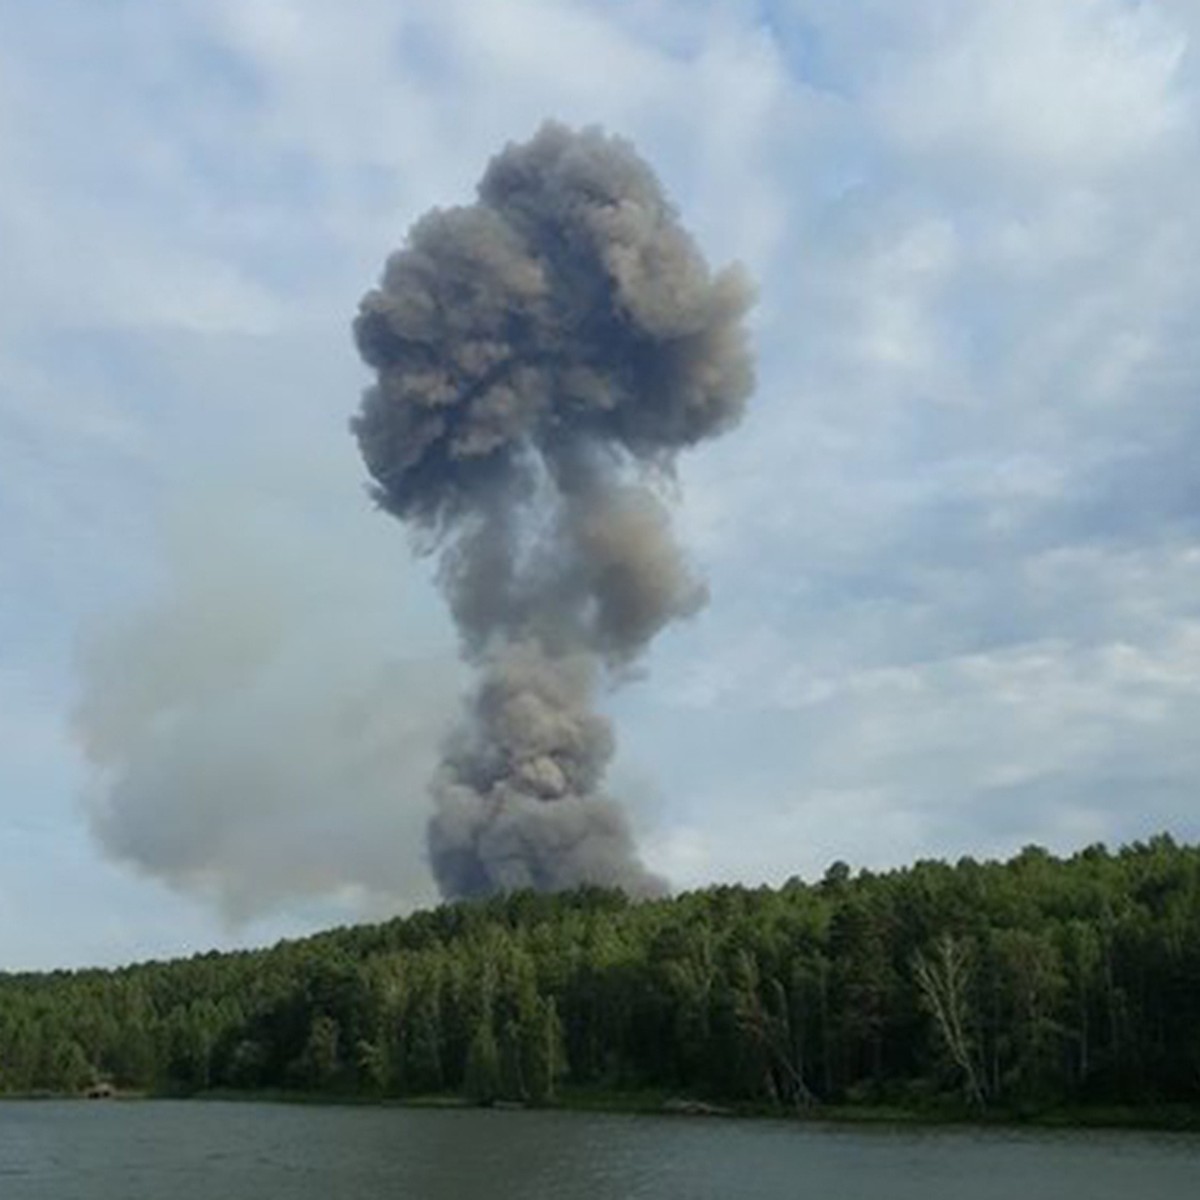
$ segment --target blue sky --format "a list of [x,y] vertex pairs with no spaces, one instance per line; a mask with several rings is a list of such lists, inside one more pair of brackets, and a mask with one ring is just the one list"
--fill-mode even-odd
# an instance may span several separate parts
[[1034,840],[1060,850],[1155,833],[1200,836],[1200,349],[1200,9],[1190,0],[789,0],[757,5],[721,0],[360,0],[0,1],[0,968],[105,963],[259,941],[429,902],[423,782],[461,681],[448,622],[402,531],[370,508],[347,420],[365,380],[348,332],[357,300],[422,210],[467,199],[490,153],[551,117],[626,134],[654,164],[712,261],[744,260],[758,283],[759,389],[743,427],[692,456],[682,469],[678,528],[712,585],[708,610],[660,638],[643,677],[609,699],[622,742],[613,785],[631,807],[647,858],[679,886],[817,876],[833,858],[878,868],[926,855],[1002,855]]

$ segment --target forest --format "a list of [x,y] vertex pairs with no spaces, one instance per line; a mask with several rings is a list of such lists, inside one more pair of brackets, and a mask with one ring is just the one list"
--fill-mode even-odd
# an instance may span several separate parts
[[184,1095],[224,1090],[403,1099],[457,1097],[470,1102],[560,1103],[603,1092],[668,1096],[746,1109],[802,1112],[857,1105],[1021,1114],[1059,1107],[1185,1105],[1200,1102],[1200,850],[1160,835],[1113,852],[1098,844],[1064,859],[1030,846],[1007,862],[927,861],[879,874],[834,863],[818,883],[791,880],[779,888],[722,886],[637,904],[619,893],[593,888],[558,894],[517,893],[436,908],[377,925],[343,928],[268,948],[97,970],[0,974],[0,1091],[8,1094],[77,1093],[100,1081],[126,1091]]

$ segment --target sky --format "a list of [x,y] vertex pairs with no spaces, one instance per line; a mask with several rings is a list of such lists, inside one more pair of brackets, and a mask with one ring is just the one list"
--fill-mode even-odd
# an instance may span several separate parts
[[0,970],[104,964],[259,943],[434,902],[424,847],[427,777],[465,677],[430,572],[399,525],[372,507],[347,421],[368,378],[349,333],[357,302],[414,220],[431,206],[467,203],[490,156],[550,118],[622,134],[652,163],[711,263],[742,262],[756,281],[757,389],[741,427],[689,455],[679,471],[676,527],[712,591],[706,610],[662,635],[637,677],[605,698],[621,743],[611,786],[630,810],[647,863],[679,887],[819,878],[834,859],[877,870],[925,857],[1000,857],[1036,842],[1060,853],[1154,835],[1200,838],[1200,346],[1200,6],[1193,0],[493,0],[108,0],[0,1]]

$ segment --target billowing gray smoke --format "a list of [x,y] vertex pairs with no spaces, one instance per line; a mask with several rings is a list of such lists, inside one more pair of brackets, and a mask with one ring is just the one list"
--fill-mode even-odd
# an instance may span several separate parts
[[526,886],[554,889],[591,881],[645,894],[662,886],[641,866],[623,815],[602,792],[614,744],[610,724],[594,707],[598,687],[630,664],[668,621],[694,612],[706,598],[674,541],[661,492],[677,452],[736,423],[752,388],[753,368],[743,321],[752,293],[738,269],[712,275],[647,164],[623,140],[548,123],[527,144],[511,144],[487,167],[475,204],[427,213],[389,260],[379,287],[365,295],[354,328],[361,355],[378,374],[352,423],[380,505],[418,530],[423,546],[440,548],[440,577],[467,650],[482,676],[461,727],[448,743],[433,787],[437,807],[428,831],[432,868],[445,895],[461,896]]

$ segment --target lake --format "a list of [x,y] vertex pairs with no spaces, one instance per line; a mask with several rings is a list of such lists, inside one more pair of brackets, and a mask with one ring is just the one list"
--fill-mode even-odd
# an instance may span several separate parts
[[541,1200],[640,1200],[654,1197],[696,1200],[778,1200],[810,1196],[833,1200],[1107,1200],[1193,1200],[1200,1192],[1200,1136],[1120,1132],[1069,1133],[845,1127],[766,1121],[539,1112],[300,1106],[211,1102],[44,1102],[0,1102],[0,1196],[5,1200],[275,1200],[401,1200]]

